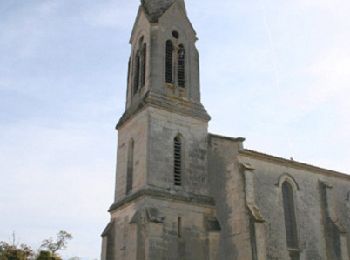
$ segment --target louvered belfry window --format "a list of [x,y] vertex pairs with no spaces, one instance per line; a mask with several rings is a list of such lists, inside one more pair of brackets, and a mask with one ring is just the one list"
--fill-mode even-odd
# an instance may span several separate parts
[[185,49],[183,45],[179,45],[178,56],[178,83],[179,87],[185,88]]
[[169,40],[166,42],[165,61],[165,77],[166,83],[173,83],[173,44],[171,40]]
[[282,184],[283,202],[285,220],[286,236],[287,247],[290,249],[298,249],[298,242],[297,227],[294,202],[293,189],[292,185],[288,182],[286,181]]
[[179,137],[175,137],[174,140],[174,185],[179,186],[183,185],[182,184],[182,145],[181,138]]

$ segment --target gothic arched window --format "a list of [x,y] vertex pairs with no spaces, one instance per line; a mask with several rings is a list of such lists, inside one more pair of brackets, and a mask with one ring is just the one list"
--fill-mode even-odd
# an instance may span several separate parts
[[183,45],[179,45],[178,54],[178,86],[184,88],[185,86],[185,49]]
[[145,83],[146,65],[146,43],[144,43],[144,37],[141,37],[138,44],[138,48],[134,59],[133,74],[134,79],[133,80],[133,94],[135,95],[138,91],[140,88],[144,87]]
[[178,136],[174,138],[174,144],[173,142],[174,148],[174,185],[179,186],[183,185],[182,184],[182,161],[182,142],[181,137]]
[[173,83],[173,50],[174,50],[172,41],[170,40],[169,39],[166,43],[165,58],[165,79],[166,83]]
[[133,94],[136,94],[139,88],[139,81],[140,65],[140,56],[139,51],[136,55],[135,59],[134,70],[134,79]]
[[134,154],[134,141],[135,140],[131,139],[128,145],[127,164],[126,184],[126,194],[128,194],[131,192],[133,184],[133,180]]
[[286,181],[282,184],[283,204],[285,221],[286,235],[286,240],[288,249],[298,249],[298,240],[297,227],[295,211],[294,197],[293,190],[293,186],[287,181]]
[[146,66],[146,54],[147,56],[146,49],[146,43],[144,43],[142,47],[141,56],[141,87],[144,87],[145,86],[145,82]]

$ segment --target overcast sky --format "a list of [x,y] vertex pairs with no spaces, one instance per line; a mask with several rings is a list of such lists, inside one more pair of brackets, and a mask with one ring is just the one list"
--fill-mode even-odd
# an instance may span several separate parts
[[[113,199],[117,134],[113,129],[124,108],[127,64],[130,48],[128,42],[139,2],[135,0],[0,0],[0,240],[7,240],[13,230],[20,240],[36,248],[44,238],[55,235],[61,228],[70,232],[75,236],[64,256],[80,256],[89,259],[100,258],[100,235],[109,218],[107,211]],[[187,0],[188,14],[198,34],[201,63],[201,79],[202,101],[212,117],[209,130],[213,133],[237,137],[242,136],[247,138],[245,146],[250,149],[297,160],[344,172],[350,172],[350,18],[350,0],[216,0]]]

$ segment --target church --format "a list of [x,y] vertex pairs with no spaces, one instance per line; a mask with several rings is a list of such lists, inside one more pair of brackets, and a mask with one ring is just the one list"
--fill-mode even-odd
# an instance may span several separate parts
[[210,117],[201,102],[199,74],[199,54],[196,47],[197,35],[187,15],[184,0],[142,0],[131,35],[131,51],[127,81],[127,90],[125,111],[117,124],[118,136],[118,149],[115,199],[109,210],[111,217],[110,222],[102,233],[102,260],[300,260],[348,260],[350,251],[350,176],[339,172],[324,169],[311,165],[269,155],[244,148],[244,138],[227,137],[208,133],[208,124]]

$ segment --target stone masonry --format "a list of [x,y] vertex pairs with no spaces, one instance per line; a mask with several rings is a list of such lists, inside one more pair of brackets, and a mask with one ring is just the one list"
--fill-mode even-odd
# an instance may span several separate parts
[[142,0],[130,38],[131,50],[127,86],[126,110],[117,124],[118,136],[118,150],[115,199],[109,210],[112,218],[102,234],[102,260],[286,260],[349,260],[350,244],[350,177],[342,173],[323,169],[310,165],[272,156],[244,148],[244,138],[224,137],[208,133],[209,116],[201,102],[199,80],[199,55],[195,44],[197,40],[196,33],[187,15],[184,0]]

